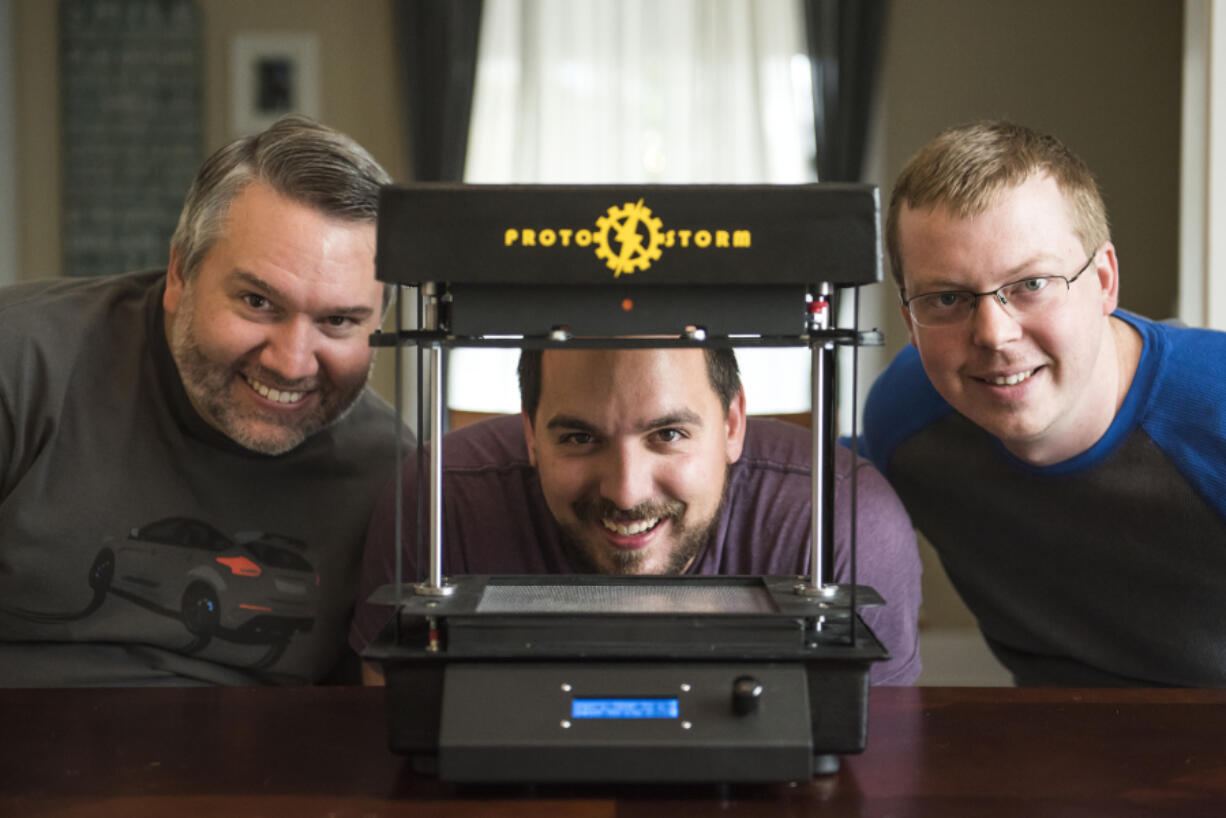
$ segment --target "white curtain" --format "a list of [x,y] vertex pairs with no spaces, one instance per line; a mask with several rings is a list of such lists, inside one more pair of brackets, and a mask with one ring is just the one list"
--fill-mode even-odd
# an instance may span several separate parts
[[[802,8],[795,0],[485,0],[465,180],[476,183],[800,183],[816,181],[812,101]],[[805,349],[737,349],[751,413],[799,412],[809,409],[809,352]],[[455,350],[450,358],[448,405],[472,411],[516,412],[519,407],[515,370],[518,351]]]

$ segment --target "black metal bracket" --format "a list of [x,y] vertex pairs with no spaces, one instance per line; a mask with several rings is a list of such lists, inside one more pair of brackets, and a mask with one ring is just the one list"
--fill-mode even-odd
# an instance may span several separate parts
[[371,347],[424,346],[440,345],[445,347],[555,349],[604,349],[675,348],[796,347],[812,347],[832,342],[840,346],[882,346],[885,339],[879,330],[828,329],[795,336],[715,337],[698,337],[682,336],[655,338],[574,337],[563,334],[559,337],[497,336],[459,337],[440,330],[402,330],[398,332],[377,331],[369,336]]

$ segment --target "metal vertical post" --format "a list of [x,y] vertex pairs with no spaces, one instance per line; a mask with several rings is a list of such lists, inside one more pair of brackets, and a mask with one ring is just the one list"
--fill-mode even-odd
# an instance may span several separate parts
[[[450,595],[455,587],[444,583],[442,567],[442,495],[443,403],[442,388],[443,350],[441,341],[433,341],[430,346],[429,413],[430,432],[429,439],[429,502],[427,513],[429,536],[428,574],[425,582],[414,587],[417,593],[428,595]],[[422,286],[428,300],[424,327],[429,330],[436,330],[440,327],[437,285],[430,283]]]
[[435,343],[430,350],[430,444],[429,565],[428,584],[435,589],[442,586],[442,420],[443,403],[441,394],[443,353],[441,345]]
[[[830,582],[833,572],[832,544],[831,539],[833,504],[828,502],[833,486],[833,456],[831,432],[833,422],[828,393],[832,386],[833,366],[833,343],[827,339],[815,343],[811,337],[811,377],[812,475],[810,561],[808,581],[796,588],[798,593],[832,596],[837,587]],[[811,296],[808,306],[808,329],[811,334],[821,333],[831,328],[831,284],[822,282]]]
[[[394,488],[394,549],[395,603],[397,612],[401,605],[403,577],[403,465],[405,444],[404,435],[402,369],[403,295],[403,287],[396,284],[396,294],[394,306],[395,318],[396,344],[394,348],[394,405],[396,429]],[[398,641],[400,617],[396,616],[397,639]]]
[[[823,572],[820,579],[824,587],[834,585],[835,504],[835,482],[837,407],[837,349],[835,341],[829,340],[821,347],[821,355],[824,380],[822,386],[824,400],[821,432],[824,443],[823,457],[821,468],[823,474],[822,501],[824,510],[822,539],[823,557]],[[828,325],[833,328],[838,322],[832,317]],[[827,308],[827,313],[833,313],[833,301]]]

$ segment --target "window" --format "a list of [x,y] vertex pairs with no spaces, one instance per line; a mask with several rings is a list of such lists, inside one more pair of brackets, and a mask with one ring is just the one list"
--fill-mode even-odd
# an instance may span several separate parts
[[[812,98],[801,5],[793,0],[543,0],[485,0],[464,181],[479,183],[798,183],[816,181]],[[515,372],[518,350],[456,350],[451,354],[447,405],[456,409],[484,412],[518,412],[519,402]],[[806,349],[738,349],[749,407],[754,414],[808,411],[810,358]]]

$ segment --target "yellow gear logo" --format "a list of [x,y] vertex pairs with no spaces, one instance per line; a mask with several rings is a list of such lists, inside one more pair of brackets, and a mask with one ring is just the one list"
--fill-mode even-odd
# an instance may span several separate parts
[[[596,255],[605,261],[608,268],[614,271],[614,277],[645,270],[663,255],[660,246],[664,239],[661,219],[652,217],[650,208],[644,206],[641,198],[637,203],[626,202],[622,207],[612,206],[596,222],[599,229],[593,238],[597,246]],[[613,240],[619,244],[619,250],[615,255],[610,244],[611,231]],[[645,227],[646,235],[640,229]]]

